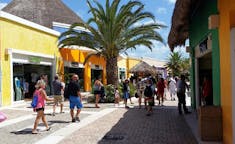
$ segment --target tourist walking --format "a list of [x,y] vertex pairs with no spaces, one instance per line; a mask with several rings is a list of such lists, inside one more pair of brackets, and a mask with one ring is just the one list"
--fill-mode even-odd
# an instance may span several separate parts
[[101,79],[99,78],[97,78],[94,83],[93,90],[94,88],[95,102],[95,106],[96,108],[100,108],[101,107],[97,104],[99,103],[102,92],[101,89],[103,86],[102,82],[101,84]]
[[159,101],[159,105],[162,105],[163,107],[164,97],[164,93],[165,85],[163,77],[162,79],[161,77],[157,84],[157,100]]
[[37,113],[37,114],[34,124],[32,131],[32,134],[36,134],[38,133],[37,131],[37,127],[40,120],[41,118],[43,122],[46,127],[46,131],[49,131],[50,129],[50,127],[48,126],[44,112],[45,106],[45,101],[47,100],[52,101],[55,99],[53,98],[49,98],[46,93],[47,92],[43,89],[45,89],[46,83],[42,80],[38,80],[35,86],[36,89],[34,93],[34,96],[37,96],[37,104],[35,110]]
[[115,106],[119,106],[120,96],[120,94],[118,88],[115,88],[114,97],[115,95]]
[[[80,120],[79,115],[83,106],[82,103],[82,96],[80,92],[80,87],[78,81],[79,78],[77,74],[73,74],[72,78],[68,85],[67,92],[65,93],[67,93],[69,97],[70,107],[70,113],[72,120],[72,122],[76,122],[76,121],[80,122]],[[77,108],[77,112],[75,116],[74,115],[74,110],[75,106]]]
[[152,112],[152,108],[154,105],[154,101],[153,103],[154,99],[153,97],[154,95],[154,88],[152,87],[152,83],[151,79],[147,79],[147,81],[146,86],[144,91],[145,99],[148,104],[147,109],[147,116],[150,116],[153,111]]
[[177,89],[178,105],[178,111],[181,116],[182,112],[182,106],[183,104],[183,109],[185,114],[188,114],[192,112],[189,112],[186,106],[186,99],[185,101],[186,96],[185,95],[186,89],[189,90],[189,87],[185,81],[185,76],[183,75],[182,74],[179,81],[178,79],[177,85]]
[[[137,92],[138,98],[139,108],[141,108],[141,106],[143,94],[145,87],[144,81],[140,78],[139,77],[137,84]],[[146,102],[144,102],[145,106],[146,108]]]
[[129,87],[129,82],[127,78],[123,83],[123,87],[122,90],[123,92],[123,96],[125,108],[129,108],[127,105],[127,101],[129,97],[129,92],[130,88]]
[[63,113],[63,107],[64,97],[62,93],[62,92],[64,88],[64,87],[61,81],[60,80],[58,75],[57,74],[54,78],[53,83],[52,81],[53,92],[54,102],[53,107],[53,111],[52,115],[55,116],[56,106],[58,106],[59,103],[60,105],[60,113]]
[[170,81],[168,86],[171,100],[175,100],[176,92],[176,81],[172,78],[170,78]]

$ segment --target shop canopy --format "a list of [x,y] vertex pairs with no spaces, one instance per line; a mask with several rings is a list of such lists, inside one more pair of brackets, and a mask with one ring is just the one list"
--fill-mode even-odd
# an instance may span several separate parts
[[147,63],[143,61],[142,61],[136,65],[129,70],[130,73],[135,73],[143,75],[151,74],[155,74],[154,75],[158,72],[157,71],[155,67],[150,65]]
[[202,1],[200,0],[177,0],[175,4],[175,6],[172,17],[172,23],[170,32],[168,38],[168,44],[171,50],[173,51],[174,49],[174,47],[184,45],[186,40],[189,36],[189,25],[191,16],[195,13],[194,12],[199,6]]

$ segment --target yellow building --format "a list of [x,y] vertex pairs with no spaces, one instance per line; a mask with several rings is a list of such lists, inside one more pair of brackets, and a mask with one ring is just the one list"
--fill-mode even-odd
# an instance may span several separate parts
[[235,143],[235,105],[234,107],[235,101],[235,74],[234,76],[235,70],[235,4],[233,0],[218,0],[219,20],[218,24],[219,24],[219,36],[220,58],[220,62],[221,96],[221,104],[223,112],[223,140],[224,144],[230,144]]
[[34,86],[37,80],[43,75],[47,75],[47,85],[46,90],[48,95],[52,95],[51,83],[56,73],[61,74],[62,77],[68,76],[69,74],[74,73],[78,74],[80,78],[81,87],[83,91],[90,91],[92,82],[97,77],[102,77],[105,84],[106,82],[105,59],[98,57],[91,57],[87,64],[83,66],[84,59],[91,50],[87,48],[76,47],[64,48],[59,49],[57,45],[60,33],[66,31],[73,22],[83,22],[74,12],[64,5],[62,1],[58,0],[55,4],[53,1],[36,1],[32,0],[24,1],[13,0],[5,7],[4,7],[0,13],[0,55],[1,59],[0,80],[1,84],[0,87],[0,106],[4,106],[13,105],[14,103],[23,102],[27,98],[31,98],[35,89]]
[[[53,30],[21,18],[2,11],[0,11],[0,34],[1,40],[0,47],[1,65],[0,69],[1,73],[1,87],[0,104],[3,106],[11,105],[17,102],[24,100],[25,96],[24,92],[33,95],[31,90],[37,80],[41,74],[46,74],[50,76],[56,72],[56,66],[57,60],[59,56],[59,52],[56,43],[59,32]],[[24,90],[23,83],[27,85]]]

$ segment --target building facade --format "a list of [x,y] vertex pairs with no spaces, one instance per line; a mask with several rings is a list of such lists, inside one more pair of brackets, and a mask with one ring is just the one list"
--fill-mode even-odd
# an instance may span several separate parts
[[[37,79],[39,79],[41,74],[48,75],[48,80],[52,80],[51,79],[56,70],[57,60],[60,56],[59,51],[56,45],[57,38],[60,34],[58,32],[43,26],[34,23],[16,16],[10,14],[2,11],[0,13],[0,20],[1,42],[0,48],[1,64],[1,95],[0,102],[1,106],[11,105],[17,102],[24,100],[27,96],[32,95],[35,83]],[[50,94],[50,89],[48,91]]]
[[[230,144],[235,143],[235,110],[234,106],[235,100],[235,77],[233,73],[235,72],[235,29],[234,31],[235,23],[234,17],[235,15],[235,5],[233,0],[218,0],[212,1],[206,0],[185,2],[185,0],[177,0],[172,20],[172,25],[170,34],[168,40],[169,45],[172,49],[179,45],[184,45],[187,38],[189,38],[189,42],[190,54],[192,62],[191,74],[192,96],[192,104],[195,109],[202,107],[201,98],[202,93],[201,90],[203,77],[207,76],[212,80],[213,98],[213,105],[218,106],[222,108],[222,124],[223,132],[222,137],[223,143]],[[178,10],[184,8],[184,13]],[[214,115],[218,115],[215,112]]]

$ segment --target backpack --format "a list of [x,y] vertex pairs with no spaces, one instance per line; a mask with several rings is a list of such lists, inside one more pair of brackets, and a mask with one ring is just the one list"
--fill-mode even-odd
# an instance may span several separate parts
[[68,84],[65,85],[64,93],[64,97],[65,99],[69,99],[69,93],[68,88]]
[[99,91],[100,89],[101,88],[97,85],[95,83],[93,87],[94,91]]
[[36,108],[37,107],[38,99],[38,95],[34,94],[31,104],[32,108]]
[[145,90],[144,91],[144,95],[147,97],[152,97],[153,96],[153,92],[151,86],[146,86]]

